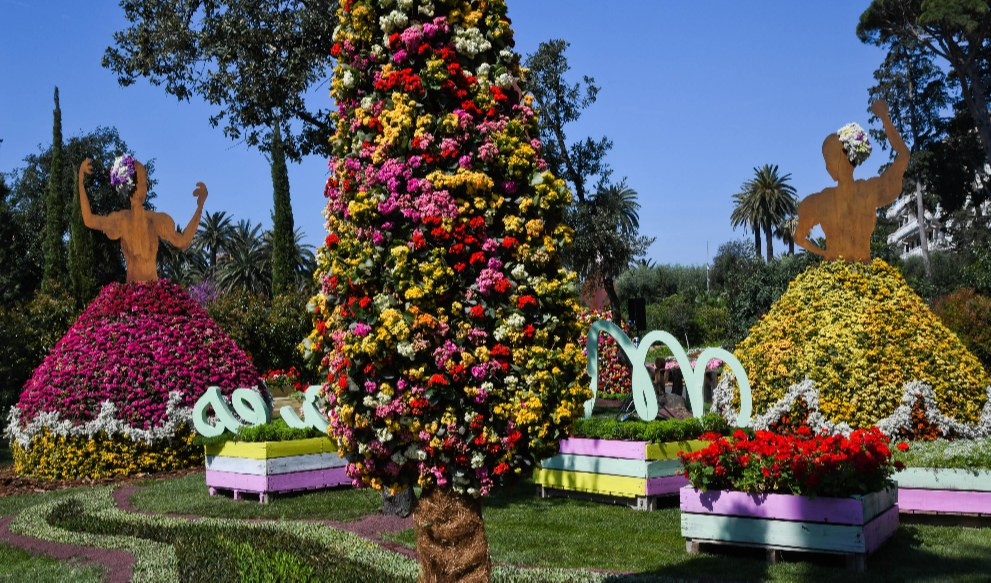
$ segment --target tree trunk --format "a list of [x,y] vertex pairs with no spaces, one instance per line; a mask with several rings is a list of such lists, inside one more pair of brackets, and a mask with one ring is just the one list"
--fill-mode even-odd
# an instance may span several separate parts
[[794,233],[791,238],[788,239],[789,250],[788,252],[789,256],[794,256],[795,252],[795,246]]
[[621,304],[617,293],[615,289],[615,283],[613,278],[609,277],[604,279],[603,282],[604,289],[610,301],[612,317],[613,322],[621,327],[623,323],[623,318]]
[[491,580],[492,567],[485,535],[480,502],[468,496],[458,494],[446,489],[434,488],[419,500],[414,513],[414,523],[416,534],[417,552],[421,569],[421,583],[452,583],[456,582],[483,583]]
[[764,228],[767,248],[766,251],[767,263],[770,264],[773,259],[773,239],[772,228],[769,222]]
[[754,227],[755,245],[755,252],[757,259],[762,259],[762,249],[760,233],[760,228],[757,226]]
[[924,267],[927,278],[931,278],[931,266],[929,252],[928,231],[925,216],[922,191],[920,183],[916,180],[915,192],[917,211],[917,219],[919,227],[920,243]]

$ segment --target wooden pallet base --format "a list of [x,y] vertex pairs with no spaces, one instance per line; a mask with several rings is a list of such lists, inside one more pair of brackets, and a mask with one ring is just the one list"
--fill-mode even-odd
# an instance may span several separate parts
[[245,499],[247,495],[252,497],[257,496],[260,504],[268,504],[271,500],[271,494],[279,494],[301,492],[325,489],[332,489],[325,486],[308,487],[274,491],[262,492],[219,486],[211,486],[208,490],[210,496],[215,496],[220,491],[231,491],[234,500],[240,500]]
[[783,547],[700,539],[686,539],[686,552],[691,555],[702,552],[701,547],[732,547],[761,549],[765,551],[766,560],[770,563],[781,562],[782,552],[800,552],[818,555],[827,555],[840,556],[845,558],[847,569],[862,574],[866,568],[866,553],[850,553],[831,551],[813,550],[789,547]]
[[585,500],[596,502],[625,506],[638,510],[653,511],[659,508],[675,506],[678,499],[677,492],[659,495],[647,496],[625,497],[572,490],[549,488],[537,484],[536,489],[537,497],[544,498],[558,497]]

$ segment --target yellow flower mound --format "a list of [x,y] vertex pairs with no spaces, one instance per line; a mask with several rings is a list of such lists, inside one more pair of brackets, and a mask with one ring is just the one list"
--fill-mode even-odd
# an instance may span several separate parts
[[846,422],[855,427],[867,427],[892,414],[899,403],[905,382],[920,380],[932,385],[939,410],[961,422],[977,423],[986,398],[984,389],[990,381],[979,362],[909,286],[898,271],[879,259],[870,264],[841,261],[824,262],[799,275],[766,315],[750,330],[750,334],[734,351],[748,373],[753,393],[755,416],[761,414],[784,396],[789,386],[809,377],[820,391],[820,411],[832,422]]
[[88,479],[97,480],[168,471],[202,465],[203,461],[203,448],[193,443],[195,434],[190,430],[181,431],[171,439],[153,444],[130,440],[122,436],[108,438],[102,433],[93,438],[55,435],[46,429],[32,439],[29,449],[21,448],[15,441],[11,445],[15,474],[49,480]]

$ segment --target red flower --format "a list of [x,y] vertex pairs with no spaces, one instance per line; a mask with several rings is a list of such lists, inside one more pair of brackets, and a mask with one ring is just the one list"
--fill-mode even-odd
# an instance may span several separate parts
[[537,303],[536,298],[530,295],[523,295],[525,296],[520,296],[517,302],[517,307],[522,310],[528,306],[532,306],[536,307]]
[[470,313],[471,317],[476,318],[482,318],[484,315],[484,308],[480,305],[475,305],[470,309]]
[[908,451],[910,448],[909,444],[906,442],[899,442],[896,447],[899,451],[904,452]]

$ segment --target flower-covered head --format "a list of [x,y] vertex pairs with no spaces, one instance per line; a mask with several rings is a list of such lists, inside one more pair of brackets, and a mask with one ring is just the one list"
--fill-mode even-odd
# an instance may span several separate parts
[[134,158],[127,154],[115,158],[110,174],[110,178],[111,186],[115,187],[119,192],[130,192],[134,190],[136,185],[135,177],[136,173],[135,162]]
[[852,122],[845,125],[836,132],[836,134],[850,163],[854,166],[858,166],[868,159],[872,151],[872,146],[867,133],[859,124]]
[[541,456],[552,454],[591,395],[580,375],[584,367],[574,275],[562,270],[558,255],[573,236],[561,220],[571,197],[563,182],[545,171],[532,99],[517,90],[521,73],[503,0],[480,3],[461,0],[348,0],[340,4],[332,54],[337,60],[331,91],[337,106],[326,210],[328,235],[318,256],[320,292],[310,304],[316,327],[305,345],[322,356],[331,429],[357,483],[395,490],[418,484],[425,489],[441,487],[477,497],[531,469]]

